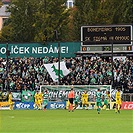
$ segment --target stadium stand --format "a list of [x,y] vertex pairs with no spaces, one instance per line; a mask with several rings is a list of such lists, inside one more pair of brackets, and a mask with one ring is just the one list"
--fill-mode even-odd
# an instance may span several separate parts
[[[40,85],[55,85],[58,83],[53,82],[50,76],[45,68],[43,64],[45,63],[49,63],[58,62],[58,58],[53,58],[55,57],[49,58],[50,57],[39,58],[35,58],[31,57],[29,58],[23,57],[25,58],[21,58],[17,57],[19,58],[10,58],[8,63],[8,67],[7,69],[6,59],[0,58],[0,89],[3,90],[7,90],[7,89],[19,91],[26,89],[31,90],[36,90],[38,89]],[[112,80],[112,72],[111,59],[103,58],[97,58],[77,56],[78,57],[72,58],[63,58],[63,59],[66,63],[67,68],[71,71],[71,73],[60,80],[60,84],[63,85],[63,84],[70,85],[90,85],[88,84],[95,85],[110,85]],[[115,88],[121,86],[124,91],[124,92],[128,92],[132,93],[133,91],[133,61],[132,57],[129,57],[124,60],[122,59],[114,59],[114,66],[113,70],[114,76],[114,80],[113,87]],[[7,70],[8,68],[8,72],[7,74]],[[8,78],[7,80],[7,76],[8,74]]]

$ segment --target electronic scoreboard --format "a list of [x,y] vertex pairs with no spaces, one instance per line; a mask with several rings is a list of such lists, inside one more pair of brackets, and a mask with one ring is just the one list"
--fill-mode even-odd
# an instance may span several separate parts
[[112,46],[113,43],[113,51],[116,52],[131,52],[133,51],[132,42],[132,25],[109,25],[107,26],[82,26],[81,29],[81,51],[84,52],[111,52]]

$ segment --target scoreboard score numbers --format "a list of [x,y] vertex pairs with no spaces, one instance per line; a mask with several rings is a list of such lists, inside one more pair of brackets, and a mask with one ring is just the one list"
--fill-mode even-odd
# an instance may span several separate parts
[[132,26],[130,25],[110,25],[108,26],[82,26],[81,29],[81,43],[82,47],[84,45],[106,45],[111,44],[111,42],[114,44],[132,44],[131,39],[132,41]]
[[[87,53],[85,52],[89,53],[93,53],[91,52],[96,53],[110,53],[112,50],[111,46],[82,46],[81,49],[81,51]],[[130,45],[129,47],[129,45],[125,46],[117,46],[119,45],[115,46],[117,45],[113,46],[113,49],[114,53],[123,52],[133,52],[133,46]]]

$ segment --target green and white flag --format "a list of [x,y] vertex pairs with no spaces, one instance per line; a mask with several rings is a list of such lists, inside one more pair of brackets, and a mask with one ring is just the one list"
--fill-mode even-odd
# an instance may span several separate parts
[[60,63],[60,71],[59,73],[58,66],[58,62],[56,63],[48,64],[44,64],[45,67],[50,75],[54,82],[58,82],[59,75],[60,73],[60,78],[62,78],[70,73],[71,72],[67,69],[64,61],[63,61],[61,62]]

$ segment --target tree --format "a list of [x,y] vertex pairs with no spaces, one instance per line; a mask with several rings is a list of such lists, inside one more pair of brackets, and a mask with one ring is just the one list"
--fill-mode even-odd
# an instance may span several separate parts
[[[133,6],[132,0],[125,0],[127,1],[123,0],[119,1],[117,0],[113,0],[111,4],[109,6],[109,9],[111,9],[111,5],[112,5],[113,9],[111,10],[113,10],[113,14],[112,23],[117,24],[128,24],[126,23],[131,24],[132,21],[133,11],[132,12],[133,8],[132,6]],[[117,5],[117,8],[115,8],[115,5]]]
[[0,8],[2,5],[2,0],[0,0]]
[[68,18],[69,14],[69,10],[66,10],[66,8],[65,4],[67,0],[38,0],[40,1],[32,0],[13,0],[8,9],[8,11],[12,13],[11,14],[10,18],[8,20],[5,25],[6,26],[11,25],[8,27],[12,27],[12,40],[11,38],[9,39],[15,42],[45,42],[46,40],[53,41],[54,41],[54,30],[57,30],[60,35],[60,40],[64,40],[62,39],[65,38],[64,31],[67,30],[67,25],[69,20]]
[[54,30],[57,30],[60,35],[59,34],[60,40],[63,40],[64,36],[64,34],[63,34],[66,29],[66,24],[67,26],[69,18],[68,20],[69,13],[67,9],[66,11],[66,7],[65,4],[67,0],[40,0],[39,4],[38,5],[38,11],[36,15],[36,19],[35,26],[36,32],[35,41],[44,41],[48,40],[49,41],[53,41],[55,40],[54,35]]
[[100,1],[98,0],[85,0],[83,1],[79,0],[75,0],[75,4],[76,10],[74,15],[73,18],[74,27],[73,32],[76,33],[75,36],[75,40],[79,41],[80,40],[80,36],[81,26],[86,25],[94,25],[99,23],[98,20],[97,14],[99,9],[100,3]]
[[102,25],[119,24],[131,24],[131,21],[133,21],[133,11],[130,9],[133,9],[133,5],[132,0],[120,0],[122,1],[116,0],[85,0],[83,1],[79,0],[75,0],[75,6],[76,10],[73,16],[73,23],[74,27],[73,28],[73,32],[76,33],[75,36],[75,40],[80,40],[80,30],[81,26],[86,25]]
[[68,29],[64,30],[63,34],[66,35],[62,38],[65,39],[62,41],[67,41],[71,42],[72,41],[76,41],[75,38],[75,34],[78,34],[74,32],[73,33],[74,27],[74,22],[73,24],[74,20],[73,21],[74,18],[73,17],[76,11],[76,8],[74,7],[72,8],[70,8],[69,11],[70,14],[68,20],[69,20],[67,26],[66,24],[67,27],[66,28]]
[[30,42],[34,40],[34,28],[33,24],[35,23],[35,17],[34,15],[36,10],[35,5],[35,0],[12,0],[12,2],[10,6],[9,7],[9,12],[11,12],[11,15],[9,19],[12,29],[14,40],[16,42]]
[[0,33],[0,42],[13,42],[13,36],[12,32],[13,34],[12,27],[9,25],[3,27],[1,32]]
[[10,17],[6,23],[4,23],[5,28],[3,28],[1,32],[1,36],[2,38],[6,38],[7,33],[7,29],[9,29],[8,33],[8,40],[10,40],[16,42],[36,42],[55,41],[54,34],[54,30],[58,30],[59,36],[60,41],[80,41],[81,35],[81,26],[86,25],[99,25],[122,24],[129,24],[133,23],[133,0],[75,0],[74,7],[75,8],[67,9],[65,5],[66,1],[68,0],[38,0],[40,1],[32,0],[12,0],[12,2],[9,7],[9,11],[11,12],[11,16]]

